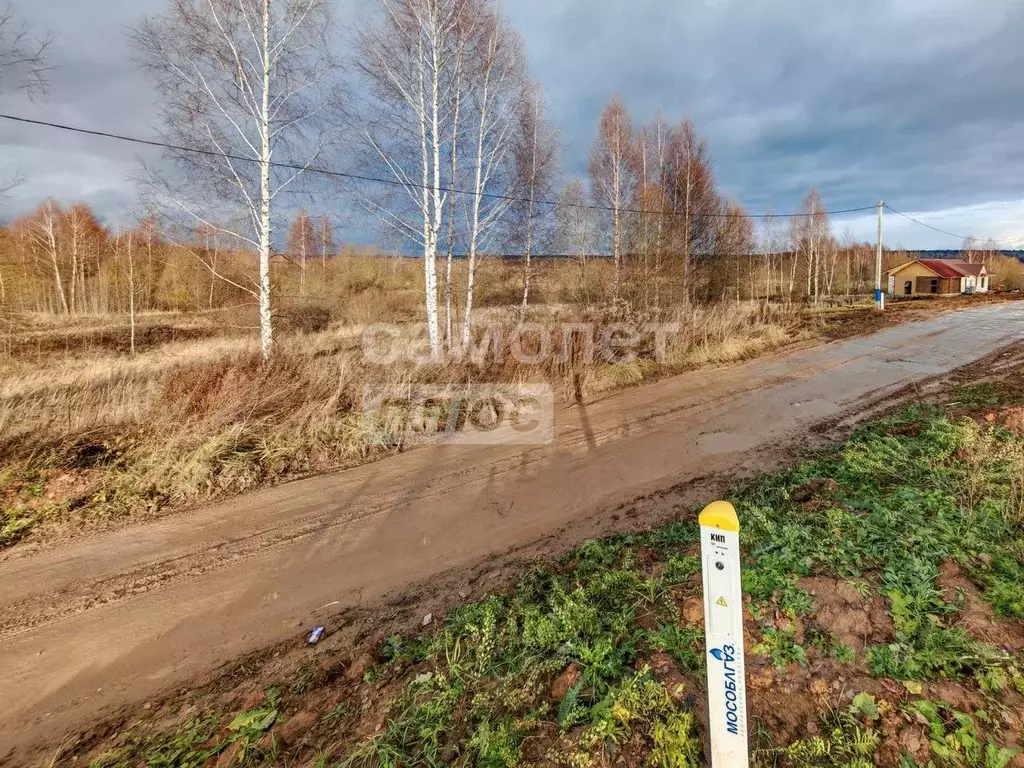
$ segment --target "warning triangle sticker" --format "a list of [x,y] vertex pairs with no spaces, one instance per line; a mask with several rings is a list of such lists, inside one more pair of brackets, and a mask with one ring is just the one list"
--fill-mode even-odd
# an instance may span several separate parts
[[728,607],[726,601],[724,597],[720,597],[717,601],[716,604],[722,607]]

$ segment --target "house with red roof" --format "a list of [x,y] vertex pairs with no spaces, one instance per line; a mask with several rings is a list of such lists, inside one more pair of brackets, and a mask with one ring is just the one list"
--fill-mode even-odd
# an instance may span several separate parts
[[957,259],[916,259],[888,271],[889,295],[895,297],[906,297],[936,295],[950,295],[987,293],[990,289],[992,276],[988,272],[984,264],[972,263]]

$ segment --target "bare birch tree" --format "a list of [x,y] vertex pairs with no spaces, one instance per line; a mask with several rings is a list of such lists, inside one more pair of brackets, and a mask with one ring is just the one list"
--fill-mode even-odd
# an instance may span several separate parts
[[300,272],[299,295],[305,297],[306,285],[306,275],[307,261],[316,254],[318,249],[317,236],[314,230],[313,221],[305,210],[301,210],[293,221],[288,240],[288,249],[292,257],[298,259]]
[[207,297],[207,310],[213,310],[218,282],[218,263],[220,255],[220,233],[208,230],[203,233],[205,250],[199,257],[200,261],[207,264],[210,279]]
[[[157,84],[163,139],[185,150],[167,149],[166,157],[177,173],[152,175],[162,200],[194,227],[211,229],[235,238],[241,246],[254,248],[258,255],[257,276],[244,288],[258,303],[261,354],[268,360],[273,346],[272,304],[270,266],[279,196],[295,186],[330,144],[329,113],[337,102],[332,79],[336,64],[331,54],[333,22],[329,0],[172,0],[170,10],[143,22],[132,38],[145,68]],[[231,229],[219,221],[240,220],[240,225]],[[226,214],[215,218],[217,209]]]
[[687,117],[669,134],[666,154],[668,169],[664,175],[665,195],[673,215],[671,222],[674,231],[672,239],[681,254],[684,304],[691,303],[695,295],[694,262],[697,257],[709,255],[714,251],[722,206],[714,174],[714,166],[707,141],[698,134],[692,119]]
[[806,290],[805,295],[817,304],[820,298],[823,267],[823,260],[826,256],[826,247],[832,238],[830,221],[819,190],[814,188],[804,197],[796,214],[791,220],[791,227],[793,246],[796,252],[791,274],[790,289],[791,294],[794,287],[797,264],[802,256],[805,270]]
[[632,121],[622,101],[616,95],[601,114],[597,137],[590,153],[589,169],[593,199],[600,205],[610,209],[612,218],[612,245],[614,262],[613,283],[613,303],[618,304],[620,298],[624,220],[624,210],[628,208],[635,195],[637,182],[634,161],[631,155],[635,147]]
[[461,84],[456,72],[461,70],[473,32],[479,0],[380,0],[381,14],[377,21],[360,29],[356,35],[354,68],[361,82],[358,91],[363,99],[352,112],[353,133],[363,140],[366,161],[384,170],[396,183],[397,192],[389,197],[381,187],[355,191],[361,204],[384,223],[421,248],[425,279],[425,313],[431,353],[436,360],[442,354],[438,304],[437,258],[448,193],[442,169],[459,137],[450,133]]
[[578,179],[573,179],[566,186],[559,197],[555,212],[558,243],[565,254],[570,256],[579,264],[581,275],[581,293],[585,304],[589,306],[590,298],[587,267],[589,256],[595,248],[596,237],[593,211],[587,204],[583,183]]
[[656,308],[660,308],[661,296],[661,286],[663,278],[663,261],[667,255],[670,238],[671,226],[672,199],[674,195],[668,182],[670,167],[668,155],[671,135],[671,130],[662,112],[659,110],[648,133],[652,146],[655,169],[651,179],[647,183],[657,185],[660,193],[657,197],[658,208],[654,214],[657,232],[655,250],[654,281],[654,302]]
[[115,257],[120,257],[123,249],[124,265],[119,265],[126,279],[127,286],[127,309],[129,317],[130,341],[129,355],[134,357],[136,353],[137,307],[136,265],[134,250],[134,241],[137,233],[131,229],[125,233],[118,230],[114,239]]
[[663,213],[668,206],[663,197],[662,175],[665,169],[664,156],[664,132],[667,128],[660,112],[653,125],[642,127],[635,139],[636,144],[631,156],[637,183],[633,204],[634,212],[629,218],[628,238],[630,251],[637,260],[635,276],[638,296],[646,307],[659,302],[660,258],[663,230]]
[[992,271],[995,267],[995,261],[996,257],[999,253],[998,245],[994,238],[989,237],[985,242],[982,258],[982,262],[985,266],[987,271]]
[[[99,261],[100,249],[96,242],[102,231],[102,227],[92,211],[83,204],[75,204],[63,214],[61,221],[70,273],[66,279],[69,292],[68,301],[71,312],[78,312],[87,308],[86,279],[88,274],[98,275],[101,269]],[[93,291],[92,306],[93,311],[99,311],[105,303],[104,298]]]
[[494,7],[481,8],[481,17],[467,62],[468,98],[467,102],[472,120],[474,146],[469,208],[467,284],[462,333],[462,349],[468,349],[471,340],[475,279],[481,245],[492,232],[508,210],[512,199],[520,193],[515,173],[513,143],[524,99],[525,67],[522,39]]
[[[511,147],[521,102],[525,71],[521,40],[502,17],[493,0],[380,0],[380,15],[357,33],[353,66],[359,81],[360,101],[351,113],[352,133],[362,138],[364,161],[395,181],[390,190],[377,185],[354,190],[360,203],[384,224],[421,250],[424,262],[427,333],[435,359],[444,345],[454,348],[451,264],[457,243],[467,251],[467,282],[461,342],[467,344],[471,328],[475,274],[480,252],[507,211],[514,178]],[[443,346],[440,322],[437,265],[446,223],[448,256],[444,271],[445,323]]]
[[511,211],[510,224],[515,235],[513,242],[522,243],[523,257],[523,294],[520,311],[520,322],[525,321],[530,296],[532,259],[536,245],[546,239],[551,210],[540,203],[551,196],[558,155],[558,137],[547,121],[539,86],[533,82],[529,87],[520,112],[515,142],[515,164],[519,190],[525,200],[514,203]]
[[779,268],[779,286],[780,292],[782,287],[782,256],[786,248],[784,241],[784,234],[780,219],[768,210],[762,222],[762,238],[761,251],[764,263],[765,279],[765,290],[766,304],[770,301],[775,289],[776,268]]
[[967,263],[975,263],[980,261],[979,252],[981,245],[981,241],[972,234],[965,238],[962,244],[960,258]]
[[[459,53],[455,58],[455,62],[452,87],[454,104],[451,112],[451,116],[450,177],[451,183],[448,204],[448,237],[443,286],[445,315],[444,346],[450,351],[453,347],[453,331],[455,320],[453,269],[457,236],[457,196],[454,192],[460,181],[460,155],[459,151],[463,127],[460,121],[462,113],[464,47],[461,42],[456,46]],[[467,29],[463,26],[462,33],[466,33]]]
[[834,237],[829,236],[824,241],[822,247],[824,255],[824,261],[823,276],[825,292],[826,296],[831,298],[834,293],[836,273],[840,256],[839,244]]
[[67,278],[62,266],[60,243],[60,225],[62,214],[60,207],[54,200],[48,199],[38,208],[34,214],[25,220],[25,225],[30,241],[34,244],[36,257],[46,265],[46,269],[51,272],[58,311],[67,315],[72,311],[68,299]]
[[327,260],[329,256],[333,256],[337,247],[335,241],[332,226],[328,215],[322,215],[319,220],[317,231],[317,240],[318,252],[321,260],[322,274],[322,278],[326,279],[327,271]]
[[845,267],[846,279],[844,291],[845,295],[850,296],[855,294],[853,278],[853,260],[855,248],[855,237],[851,228],[847,225],[844,229],[839,242],[839,248],[845,258]]
[[739,202],[730,201],[725,204],[724,217],[720,219],[716,241],[717,246],[714,267],[709,273],[707,296],[712,300],[734,298],[738,301],[740,297],[741,273],[740,264],[749,258],[754,249],[754,232],[752,220]]
[[801,216],[794,216],[790,218],[790,231],[789,238],[792,250],[789,266],[788,286],[786,293],[787,304],[792,304],[795,298],[796,280],[802,254],[807,246],[807,241],[805,236],[806,224]]

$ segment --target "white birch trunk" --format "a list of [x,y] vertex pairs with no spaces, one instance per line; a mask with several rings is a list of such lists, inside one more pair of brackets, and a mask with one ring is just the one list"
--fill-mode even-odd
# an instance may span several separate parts
[[497,204],[488,211],[485,222],[481,215],[483,200],[494,170],[503,160],[508,148],[509,133],[513,117],[507,110],[521,105],[506,106],[503,113],[499,100],[510,73],[501,68],[498,58],[501,54],[503,29],[495,18],[489,33],[483,66],[478,107],[480,112],[474,167],[473,197],[467,270],[467,287],[463,321],[462,344],[464,350],[469,348],[472,334],[472,312],[474,304],[475,275],[478,262],[480,241],[483,229],[493,223],[508,206]]
[[692,150],[688,140],[687,147],[687,164],[684,203],[684,241],[683,276],[684,307],[689,307],[692,302],[693,294],[691,283],[691,216],[692,164]]
[[78,287],[80,279],[79,270],[80,270],[79,259],[79,238],[78,215],[74,208],[71,212],[71,228],[72,232],[71,241],[71,272],[68,284],[69,296],[68,301],[71,313],[78,312],[79,302],[79,298]]
[[53,209],[52,202],[47,202],[39,220],[34,226],[32,237],[45,249],[49,268],[52,272],[59,311],[64,314],[70,314],[70,309],[64,283],[64,278],[61,271],[56,214]]
[[426,308],[429,338],[432,357],[436,360],[440,359],[441,349],[437,281],[437,250],[443,215],[444,204],[441,193],[441,119],[440,114],[442,109],[440,88],[442,72],[441,50],[444,43],[440,26],[435,20],[433,31],[432,60],[432,83],[431,98],[433,178],[432,191],[432,221],[429,253],[426,257]]
[[540,112],[539,96],[536,96],[530,107],[533,111],[533,126],[531,148],[531,166],[529,182],[529,200],[527,214],[527,225],[524,274],[524,289],[520,313],[520,323],[525,322],[529,299],[531,272],[531,266],[533,239],[535,198],[538,175]]
[[[335,102],[331,78],[336,62],[330,52],[332,20],[327,0],[199,0],[170,3],[168,11],[143,20],[132,38],[147,71],[154,77],[159,95],[162,135],[167,141],[166,156],[172,161],[169,169],[150,172],[150,181],[161,201],[178,214],[184,245],[213,275],[249,295],[257,306],[260,353],[268,361],[273,351],[273,331],[271,265],[276,197],[298,182],[320,155],[331,133],[324,117]],[[232,238],[232,247],[255,254],[254,263],[241,280],[218,272],[205,253],[186,244],[199,241],[199,231]],[[152,291],[154,275],[151,262],[148,279]],[[275,166],[274,159],[283,152],[282,165]]]
[[471,327],[478,243],[480,231],[480,209],[482,201],[483,149],[486,132],[486,122],[488,114],[488,102],[487,98],[490,82],[490,72],[488,71],[484,87],[484,96],[481,111],[480,130],[478,138],[475,166],[475,176],[472,221],[470,235],[470,245],[467,269],[467,289],[462,338],[463,349],[468,349],[471,341]]
[[449,233],[445,267],[444,293],[445,311],[445,325],[444,346],[451,352],[453,343],[454,310],[453,303],[454,291],[453,282],[453,265],[456,228],[456,196],[454,190],[458,186],[459,135],[462,101],[462,84],[463,46],[459,45],[456,54],[454,89],[454,102],[451,150],[451,170],[449,200]]
[[273,343],[270,263],[271,249],[271,197],[270,174],[271,150],[270,119],[271,63],[270,32],[271,23],[270,0],[263,0],[263,44],[262,48],[263,84],[261,111],[260,199],[259,300],[260,347],[264,362],[270,359]]
[[129,296],[130,343],[130,354],[133,358],[136,353],[136,309],[135,296],[136,292],[135,283],[133,245],[133,233],[129,231],[127,246],[128,272]]

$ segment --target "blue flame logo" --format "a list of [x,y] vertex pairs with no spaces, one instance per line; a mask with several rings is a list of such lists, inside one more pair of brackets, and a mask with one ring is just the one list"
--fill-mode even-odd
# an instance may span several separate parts
[[723,654],[722,650],[715,648],[717,649],[712,649],[708,652],[720,662],[724,660]]

